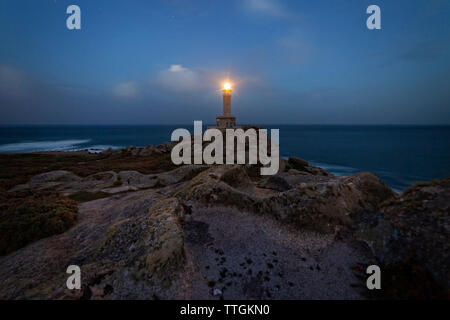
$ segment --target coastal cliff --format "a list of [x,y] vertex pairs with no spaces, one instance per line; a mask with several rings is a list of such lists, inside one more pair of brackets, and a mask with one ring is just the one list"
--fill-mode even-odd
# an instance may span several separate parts
[[[170,162],[170,151],[173,144],[167,143],[159,146],[135,147],[92,154],[85,152],[57,152],[20,155],[2,155],[0,226],[4,243],[0,258],[0,299],[330,299],[403,298],[446,298],[449,288],[449,241],[450,179],[418,184],[397,195],[381,180],[372,173],[359,173],[349,176],[336,176],[299,158],[280,159],[280,170],[275,176],[260,176],[256,165],[185,165],[177,167]],[[380,293],[367,290],[365,268],[371,264],[380,264],[383,274],[383,289]],[[67,265],[79,265],[82,272],[82,290],[67,290]]]

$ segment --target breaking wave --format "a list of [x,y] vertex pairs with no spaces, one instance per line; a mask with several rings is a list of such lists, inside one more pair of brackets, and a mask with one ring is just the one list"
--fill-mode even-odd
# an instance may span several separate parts
[[310,161],[310,164],[321,168],[332,173],[337,176],[350,175],[360,171],[359,169],[351,167],[344,166],[333,164],[324,163],[312,161]]
[[85,144],[91,141],[90,139],[79,140],[69,140],[47,141],[40,141],[24,142],[0,145],[0,152],[9,153],[25,152],[44,151],[61,151],[81,149],[80,146],[81,144]]

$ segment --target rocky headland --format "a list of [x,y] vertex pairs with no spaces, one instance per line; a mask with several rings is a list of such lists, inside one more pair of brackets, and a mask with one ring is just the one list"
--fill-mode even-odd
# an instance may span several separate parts
[[[2,243],[0,261],[0,299],[360,299],[383,298],[447,298],[449,290],[449,235],[450,179],[417,184],[397,195],[381,180],[372,173],[359,173],[349,176],[336,176],[299,158],[280,159],[280,170],[275,176],[260,176],[256,165],[192,165],[174,166],[170,159],[171,143],[159,146],[131,147],[120,150],[107,150],[99,154],[83,152],[56,152],[1,156],[0,225]],[[365,267],[377,263],[382,269],[382,290],[367,290]],[[66,286],[68,265],[79,265],[82,272],[82,290],[69,290]]]

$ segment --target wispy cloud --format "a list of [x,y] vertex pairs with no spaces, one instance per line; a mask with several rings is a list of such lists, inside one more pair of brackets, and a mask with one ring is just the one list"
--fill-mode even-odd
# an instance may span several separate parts
[[190,69],[183,66],[179,64],[173,64],[167,69],[161,71],[156,77],[156,84],[170,91],[182,92],[191,91],[197,91],[205,86],[207,82],[203,73],[198,70]]
[[261,79],[253,75],[248,75],[234,74],[226,72],[220,72],[210,69],[186,67],[180,64],[173,64],[161,71],[156,75],[152,84],[158,86],[160,90],[165,91],[179,93],[189,92],[192,93],[197,93],[214,92],[215,89],[220,89],[225,80],[230,80],[233,84],[241,86],[257,82]]
[[244,0],[244,4],[247,10],[254,13],[280,18],[285,18],[290,16],[289,12],[279,1],[275,0]]

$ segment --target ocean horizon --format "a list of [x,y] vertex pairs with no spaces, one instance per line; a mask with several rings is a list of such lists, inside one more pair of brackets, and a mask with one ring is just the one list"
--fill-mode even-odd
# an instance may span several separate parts
[[[282,157],[299,157],[336,175],[347,175],[363,171],[373,172],[398,193],[418,181],[425,181],[450,177],[450,125],[260,125],[268,129],[275,128],[280,129],[280,153]],[[26,153],[40,151],[64,151],[87,150],[98,152],[110,148],[117,149],[129,146],[143,147],[150,144],[156,145],[169,141],[173,130],[177,128],[186,128],[193,133],[193,124],[157,125],[0,125],[0,153]]]

